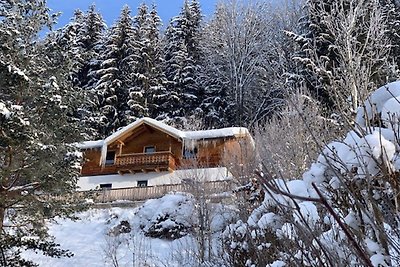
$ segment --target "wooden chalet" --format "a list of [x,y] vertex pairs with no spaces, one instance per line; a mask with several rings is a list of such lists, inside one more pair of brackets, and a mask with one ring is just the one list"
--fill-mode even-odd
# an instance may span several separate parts
[[200,169],[211,169],[226,168],[222,171],[226,174],[227,156],[240,156],[243,144],[253,146],[253,140],[246,128],[238,127],[201,131],[182,131],[150,118],[142,118],[119,130],[104,140],[86,142],[79,144],[84,156],[84,163],[81,170],[82,180],[81,186],[84,190],[96,187],[113,187],[113,181],[119,181],[119,187],[156,185],[173,183],[171,178],[173,173],[186,170],[186,174],[181,174],[180,180],[187,178],[187,170]]

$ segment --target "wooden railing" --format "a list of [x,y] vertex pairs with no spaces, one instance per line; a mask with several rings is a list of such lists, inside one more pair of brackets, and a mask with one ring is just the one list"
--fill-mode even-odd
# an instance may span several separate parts
[[149,154],[145,153],[141,153],[123,154],[116,157],[116,161],[115,164],[118,165],[149,165],[167,163],[172,160],[174,161],[174,158],[171,152],[167,151],[162,151],[160,152],[156,152]]
[[110,202],[119,200],[123,200],[138,201],[161,197],[170,192],[188,192],[197,195],[201,194],[214,195],[225,192],[233,190],[233,183],[229,180],[224,181],[218,181],[206,182],[191,184],[178,184],[164,185],[144,187],[136,187],[116,189],[108,189],[93,191],[92,199],[96,202]]
[[117,166],[117,170],[120,170],[126,168],[133,170],[139,170],[149,168],[158,168],[164,170],[168,169],[173,170],[176,168],[176,161],[172,153],[168,151],[163,151],[159,152],[155,152],[150,154],[144,153],[123,154],[116,157],[115,165]]
[[167,170],[172,171],[176,169],[176,160],[174,156],[171,152],[167,151],[163,151],[150,154],[142,153],[124,154],[116,156],[114,164],[108,164],[104,166],[96,165],[84,165],[81,171],[81,175],[85,176],[96,175],[112,174],[133,172],[152,171],[165,171]]

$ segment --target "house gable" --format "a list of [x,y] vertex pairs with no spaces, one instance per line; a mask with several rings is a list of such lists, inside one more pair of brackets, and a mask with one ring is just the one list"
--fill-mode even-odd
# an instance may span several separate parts
[[172,127],[160,122],[150,118],[142,118],[124,127],[105,139],[102,146],[101,156],[100,161],[100,165],[105,165],[105,160],[108,148],[114,149],[113,145],[116,146],[116,142],[120,143],[124,146],[123,140],[128,138],[133,140],[135,136],[139,137],[149,132],[150,133],[157,130],[165,134],[178,140],[182,138],[182,131],[176,129]]
[[170,152],[176,157],[181,155],[182,148],[182,144],[181,140],[163,131],[145,123],[144,123],[133,129],[108,145],[107,150],[111,149],[117,151],[117,155],[138,154],[142,153],[146,153],[145,149],[153,146],[155,153],[162,152]]

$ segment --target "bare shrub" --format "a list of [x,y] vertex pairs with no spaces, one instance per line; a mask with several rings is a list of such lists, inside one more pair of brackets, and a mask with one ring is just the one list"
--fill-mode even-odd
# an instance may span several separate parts
[[297,93],[289,96],[288,103],[285,109],[278,115],[273,116],[266,125],[259,125],[255,132],[255,137],[259,160],[264,164],[278,176],[291,179],[300,176],[311,164],[317,157],[320,151],[322,145],[331,140],[341,132],[341,127],[336,123],[334,119],[327,119],[322,116],[322,111],[317,101],[308,96],[307,91],[298,91]]
[[120,265],[119,260],[120,262],[120,255],[119,255],[121,248],[123,245],[124,239],[119,235],[114,236],[112,235],[106,235],[105,240],[105,244],[103,248],[104,255],[105,261],[108,265],[109,264],[114,267],[119,267]]

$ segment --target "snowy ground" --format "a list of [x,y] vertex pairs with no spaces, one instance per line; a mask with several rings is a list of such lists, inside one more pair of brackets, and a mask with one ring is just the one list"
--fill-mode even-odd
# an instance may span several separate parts
[[159,239],[147,238],[139,231],[121,235],[117,237],[107,235],[108,232],[122,220],[126,219],[133,221],[134,213],[134,209],[130,209],[112,208],[113,209],[95,209],[84,212],[78,216],[82,219],[77,221],[65,220],[59,220],[57,224],[55,223],[49,225],[49,232],[56,237],[56,241],[62,244],[62,247],[69,250],[74,253],[74,257],[70,258],[49,258],[42,255],[31,253],[25,253],[26,257],[32,260],[41,267],[100,266],[113,266],[111,258],[115,255],[118,262],[119,266],[161,266],[181,266],[181,257],[191,257],[181,253],[183,248],[192,242],[191,237],[184,237],[174,241],[167,241]]
[[[186,195],[174,194],[158,199],[148,201],[140,208],[127,208],[93,209],[77,214],[80,219],[76,221],[61,219],[54,223],[49,224],[49,233],[56,238],[56,242],[61,244],[63,249],[67,249],[75,255],[71,258],[51,258],[31,252],[24,252],[23,256],[37,263],[40,267],[101,266],[117,266],[121,267],[128,266],[192,266],[195,261],[196,242],[193,236],[187,235],[175,240],[170,240],[146,237],[144,233],[151,223],[167,213],[172,220],[168,219],[162,222],[163,227],[168,227],[177,223],[186,224],[194,224],[193,203],[191,198]],[[113,230],[120,225],[121,221],[128,221],[131,227],[131,232],[114,235]],[[219,224],[224,218],[215,218],[213,228],[218,229],[223,228]]]

